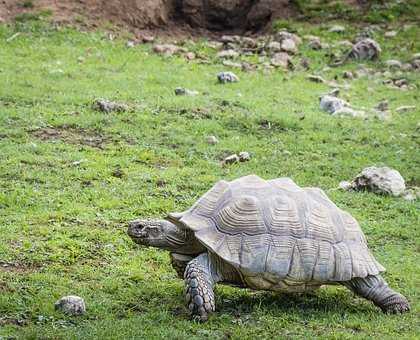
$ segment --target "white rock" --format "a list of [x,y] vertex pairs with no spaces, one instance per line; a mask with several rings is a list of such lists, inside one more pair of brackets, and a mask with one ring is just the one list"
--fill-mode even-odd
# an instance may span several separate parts
[[293,40],[296,46],[300,45],[302,43],[302,39],[297,35],[286,31],[280,31],[275,34],[274,39],[279,42],[281,42],[284,40],[289,39]]
[[345,28],[344,26],[339,25],[336,25],[332,26],[329,30],[329,32],[336,33],[344,33],[346,29]]
[[364,169],[352,182],[352,188],[356,190],[368,190],[377,193],[382,194],[386,194],[394,196],[398,196],[402,194],[406,189],[405,182],[403,178],[400,173],[396,170],[388,167],[377,167],[373,166]]
[[307,79],[313,82],[320,83],[326,83],[326,80],[320,76],[318,75],[309,75],[308,74]]
[[232,49],[227,49],[229,50],[225,50],[218,52],[216,56],[219,58],[227,58],[231,59],[236,58],[239,56],[239,53],[236,51]]
[[332,116],[347,117],[363,117],[365,116],[365,112],[363,111],[353,109],[350,107],[343,107],[337,110],[332,113]]
[[208,144],[213,145],[217,144],[218,142],[219,144],[218,138],[217,140],[216,136],[212,135],[208,136],[207,136],[206,140]]
[[83,298],[77,296],[73,296],[72,295],[68,296],[65,296],[58,300],[55,304],[55,309],[63,312],[70,315],[82,315],[86,312],[86,308],[85,303]]
[[392,38],[396,36],[397,34],[397,32],[395,31],[388,31],[384,33],[384,37],[387,38]]
[[415,110],[416,108],[416,106],[412,106],[406,105],[405,106],[401,106],[395,109],[395,112],[398,113],[403,113]]

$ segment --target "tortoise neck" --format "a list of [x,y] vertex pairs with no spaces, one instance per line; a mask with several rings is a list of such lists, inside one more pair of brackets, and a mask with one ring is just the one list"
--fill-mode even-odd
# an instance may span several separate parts
[[206,249],[195,237],[193,231],[190,230],[171,221],[165,221],[162,221],[164,224],[164,236],[169,246],[169,250],[173,252],[178,254],[191,255],[197,255],[201,253],[206,251]]

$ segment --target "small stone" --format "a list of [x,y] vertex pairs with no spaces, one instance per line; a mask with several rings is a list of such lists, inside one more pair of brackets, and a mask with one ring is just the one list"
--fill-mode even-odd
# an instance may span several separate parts
[[388,31],[384,33],[384,37],[387,38],[392,38],[396,36],[397,34],[397,32],[395,31]]
[[207,143],[211,145],[214,145],[220,142],[219,141],[216,137],[217,136],[211,135],[206,138]]
[[85,303],[83,298],[76,296],[65,296],[58,300],[55,304],[55,309],[67,314],[76,316],[77,315],[82,315],[86,312],[86,308]]
[[242,39],[241,43],[244,47],[249,48],[255,48],[257,47],[257,43],[255,39],[248,37],[242,37]]
[[323,48],[323,43],[322,45],[321,41],[319,37],[315,37],[308,41],[308,47],[314,50],[319,50]]
[[242,64],[237,62],[234,62],[230,60],[224,60],[222,63],[224,66],[238,68],[242,68]]
[[238,82],[239,80],[238,76],[237,76],[232,72],[219,72],[217,76],[218,81],[223,84],[228,83]]
[[280,42],[285,41],[283,40],[289,39],[293,40],[293,41],[297,47],[299,45],[302,43],[302,39],[297,35],[286,31],[279,31],[281,32],[277,32],[274,36],[274,40]]
[[352,187],[351,183],[347,181],[341,181],[339,184],[339,188],[346,191],[350,190]]
[[270,61],[271,64],[276,67],[282,67],[286,69],[288,68],[292,68],[293,66],[292,61],[290,57],[287,53],[283,52],[279,52],[275,54],[274,54]]
[[281,44],[279,42],[275,41],[271,41],[266,47],[267,50],[271,52],[279,52],[281,49]]
[[145,34],[140,37],[140,40],[144,43],[150,43],[154,41],[155,39],[155,37],[154,36]]
[[320,76],[318,75],[309,75],[308,74],[307,79],[313,82],[320,83],[326,83],[326,80]]
[[239,153],[239,161],[242,162],[249,161],[250,159],[251,158],[249,153],[245,151]]
[[351,118],[358,117],[363,117],[365,116],[365,112],[363,111],[355,110],[350,107],[343,107],[337,110],[332,113],[332,116],[345,117],[353,117]]
[[207,46],[213,49],[219,50],[223,47],[223,43],[218,41],[209,41],[207,44]]
[[401,106],[395,109],[395,112],[398,113],[404,113],[415,110],[416,108],[416,106],[410,105],[412,106],[407,105],[405,106]]
[[294,41],[295,40],[290,39],[286,39],[281,42],[281,50],[287,52],[294,54],[298,52],[297,47]]
[[127,41],[126,43],[126,47],[131,48],[133,48],[135,46],[135,42],[133,41]]
[[225,158],[223,161],[224,164],[231,164],[235,163],[239,161],[239,156],[236,154],[232,154],[234,155],[231,155]]
[[400,61],[391,59],[386,61],[385,60],[385,64],[388,68],[401,69],[402,67],[402,63]]
[[153,51],[158,54],[161,54],[167,56],[171,56],[181,51],[181,48],[175,45],[171,44],[157,44],[153,46]]
[[176,87],[174,91],[176,96],[195,96],[199,94],[199,92],[194,90],[190,90],[182,87]]
[[320,98],[320,108],[324,111],[329,113],[332,114],[348,105],[349,104],[345,101],[334,96],[329,95],[325,95]]
[[345,48],[351,48],[353,47],[353,43],[348,40],[342,40],[338,42],[337,41],[337,46]]
[[332,33],[344,33],[346,30],[344,26],[339,25],[335,25],[331,27],[328,31]]
[[216,56],[219,58],[227,58],[231,59],[236,58],[239,56],[239,53],[236,51],[232,49],[227,49],[229,50],[225,50],[218,52]]
[[343,78],[348,79],[354,79],[354,76],[352,72],[350,71],[344,71],[343,74]]
[[194,60],[196,57],[195,53],[193,52],[188,52],[184,55],[185,59],[190,60]]
[[125,104],[110,101],[103,99],[98,99],[94,101],[93,106],[94,109],[105,113],[118,112],[124,112],[128,110],[128,106]]
[[237,36],[229,35],[223,35],[220,39],[221,42],[224,43],[234,43],[238,41],[239,40]]
[[398,196],[402,194],[406,189],[404,180],[400,173],[396,170],[388,167],[377,167],[373,166],[364,169],[352,182],[352,189],[357,190],[368,190],[380,194],[385,194],[394,196]]

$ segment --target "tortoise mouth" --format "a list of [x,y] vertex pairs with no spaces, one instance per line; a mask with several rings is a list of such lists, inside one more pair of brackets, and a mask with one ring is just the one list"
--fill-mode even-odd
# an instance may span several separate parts
[[147,225],[147,221],[138,220],[134,220],[130,222],[129,221],[127,233],[131,238],[136,239],[143,239],[147,238],[148,234],[144,229]]

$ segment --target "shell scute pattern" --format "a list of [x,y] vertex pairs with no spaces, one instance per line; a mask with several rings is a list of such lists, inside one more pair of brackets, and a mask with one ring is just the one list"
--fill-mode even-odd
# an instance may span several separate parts
[[171,214],[170,218],[180,221],[184,226],[194,231],[197,239],[213,253],[236,268],[243,276],[248,283],[253,282],[256,288],[264,287],[268,281],[278,283],[283,280],[293,283],[304,282],[316,286],[316,282],[339,281],[347,281],[354,277],[364,277],[368,275],[375,275],[385,270],[374,258],[368,250],[365,238],[356,220],[331,202],[322,190],[313,188],[300,188],[292,180],[285,178],[267,181],[255,176],[247,176],[230,182],[220,181],[201,198],[192,208],[181,214]]

